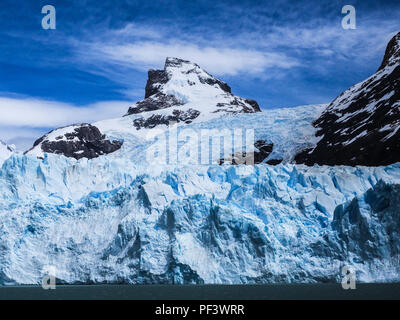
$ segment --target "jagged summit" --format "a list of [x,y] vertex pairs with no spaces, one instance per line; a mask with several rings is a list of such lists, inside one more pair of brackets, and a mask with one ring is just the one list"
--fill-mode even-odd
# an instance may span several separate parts
[[390,41],[387,46],[385,53],[384,58],[381,65],[378,70],[378,71],[383,69],[388,66],[392,66],[399,63],[400,59],[400,32],[398,32]]
[[215,78],[202,69],[201,70],[200,66],[187,60],[177,58],[167,57],[165,63],[164,70],[158,70],[150,69],[148,72],[148,80],[146,85],[145,98],[147,98],[156,93],[159,92],[161,85],[166,83],[171,80],[172,76],[175,72],[180,72],[188,74],[193,73],[197,73],[200,80],[209,84],[216,84],[224,91],[231,94],[231,88],[226,83]]
[[[205,121],[227,115],[242,113],[253,113],[261,111],[256,101],[235,96],[231,92],[231,88],[224,82],[212,76],[196,64],[189,61],[176,58],[166,58],[164,70],[149,70],[145,93],[145,99],[130,107],[124,119],[114,119],[102,121],[95,124],[81,124],[55,129],[37,140],[32,148],[25,153],[42,157],[46,153],[54,153],[77,159],[86,158],[93,158],[112,153],[120,149],[127,135],[142,129],[149,129],[159,126],[168,127],[171,122],[189,124],[194,121]],[[107,131],[118,137],[115,141],[108,137]]]
[[261,111],[256,101],[249,99],[243,99],[232,94],[229,85],[211,75],[196,64],[182,59],[168,57],[165,62],[164,70],[149,70],[145,93],[145,99],[137,103],[129,108],[127,115],[151,112],[136,120],[134,124],[137,129],[154,127],[158,125],[163,125],[167,124],[171,121],[189,123],[195,120],[207,120],[212,118],[230,114],[245,113],[252,113]]
[[378,166],[391,164],[400,161],[400,36],[399,32],[389,43],[381,65],[376,73],[364,81],[355,85],[342,93],[332,102],[321,116],[313,123],[317,129],[317,136],[321,138],[314,150],[306,150],[295,157],[297,163],[328,165],[355,165]]

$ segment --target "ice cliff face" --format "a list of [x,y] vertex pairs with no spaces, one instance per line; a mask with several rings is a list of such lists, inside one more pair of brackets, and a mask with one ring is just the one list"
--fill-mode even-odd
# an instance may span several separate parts
[[376,73],[364,81],[350,88],[337,97],[314,123],[317,129],[317,136],[321,138],[314,149],[305,150],[296,156],[296,163],[336,165],[365,165],[369,166],[386,165],[400,161],[400,72],[400,32],[388,44],[382,64]]
[[400,167],[396,165],[375,168],[359,167],[309,167],[292,165],[222,166],[140,166],[127,159],[102,157],[91,160],[77,160],[48,154],[43,161],[32,156],[17,155],[7,159],[0,171],[0,238],[1,253],[0,266],[0,280],[1,284],[40,283],[45,266],[55,266],[60,283],[241,283],[338,281],[341,276],[341,269],[345,264],[354,267],[359,281],[400,281],[399,249]]

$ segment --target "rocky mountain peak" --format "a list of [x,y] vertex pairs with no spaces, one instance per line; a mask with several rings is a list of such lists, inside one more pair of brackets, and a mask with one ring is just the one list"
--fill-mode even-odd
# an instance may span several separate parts
[[196,119],[200,119],[204,120],[229,114],[246,113],[252,113],[261,111],[256,101],[249,99],[243,99],[232,94],[230,86],[224,82],[214,77],[195,63],[178,58],[168,57],[165,62],[164,69],[160,70],[149,70],[145,93],[145,99],[130,107],[126,115],[144,114],[148,119],[142,118],[136,119],[134,125],[138,130],[144,126],[148,128],[156,126],[160,124],[165,125],[170,122],[182,122],[189,123]]
[[[133,130],[150,129],[159,126],[168,126],[172,123],[181,123],[188,124],[194,121],[205,121],[231,114],[244,113],[252,113],[261,111],[256,101],[238,97],[232,94],[229,86],[224,82],[212,76],[196,64],[186,60],[175,58],[166,58],[164,69],[160,70],[149,70],[145,99],[130,107],[126,116],[133,115],[131,119],[124,118],[120,121],[126,120]],[[54,153],[77,159],[86,158],[90,159],[109,154],[118,150],[122,147],[123,139],[114,139],[103,133],[102,129],[93,124],[82,123],[53,130],[36,141],[31,149],[26,152],[41,158],[47,153]],[[119,135],[116,128],[114,128],[113,134]]]
[[400,32],[398,32],[390,41],[387,46],[383,60],[381,65],[378,70],[378,71],[383,69],[388,66],[391,66],[395,64],[400,62]]
[[321,138],[314,150],[306,150],[296,156],[296,162],[311,165],[315,164],[334,165],[355,165],[378,166],[391,164],[400,161],[400,37],[399,32],[388,44],[383,61],[377,72],[367,79],[353,86],[342,93],[328,106],[319,119],[315,120],[314,125],[317,129],[317,136]]
[[[204,84],[208,84],[213,86],[216,85],[225,92],[231,93],[231,88],[224,82],[215,78],[204,70],[198,65],[187,60],[184,60],[179,58],[167,57],[165,62],[164,69],[158,70],[150,69],[148,72],[148,79],[145,91],[145,99],[160,92],[163,86],[170,81],[174,82],[179,82],[177,87],[181,87],[192,86],[199,82]],[[187,82],[183,81],[187,77]]]
[[190,68],[199,67],[198,65],[187,60],[182,59],[173,57],[167,57],[166,59],[164,68],[166,69],[169,68],[184,68],[182,67]]

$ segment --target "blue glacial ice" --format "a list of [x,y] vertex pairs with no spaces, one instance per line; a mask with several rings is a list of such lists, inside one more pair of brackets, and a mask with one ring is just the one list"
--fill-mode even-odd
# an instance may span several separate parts
[[341,280],[341,266],[350,265],[355,267],[359,281],[399,281],[400,168],[398,164],[385,167],[309,167],[293,164],[244,166],[142,166],[134,164],[130,159],[104,157],[93,160],[75,160],[48,154],[43,161],[31,156],[17,155],[5,161],[0,171],[0,244],[1,248],[0,277],[1,284],[40,284],[43,268],[48,265],[55,266],[58,280],[67,283],[222,283],[314,282]]
[[288,282],[317,282],[340,281],[342,266],[351,266],[356,270],[357,280],[367,282],[400,281],[400,164],[383,167],[312,167],[290,164],[296,151],[316,144],[311,123],[323,109],[322,105],[221,118],[186,126],[197,132],[203,128],[253,128],[257,139],[264,139],[274,143],[273,157],[284,159],[281,165],[275,166],[263,164],[253,166],[205,165],[160,165],[143,156],[151,143],[136,133],[132,125],[133,116],[101,122],[96,125],[110,137],[124,141],[123,147],[117,152],[91,160],[78,160],[48,153],[40,160],[35,155],[9,154],[0,164],[0,285],[41,283],[46,266],[55,266],[57,279],[63,283],[199,283],[228,284]]

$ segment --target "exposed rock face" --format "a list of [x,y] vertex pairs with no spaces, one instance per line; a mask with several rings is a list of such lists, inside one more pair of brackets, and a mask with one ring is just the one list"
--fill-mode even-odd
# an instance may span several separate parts
[[167,72],[164,70],[154,70],[152,69],[148,71],[148,80],[145,89],[145,100],[154,94],[158,93],[161,85],[167,83],[169,79],[168,76]]
[[214,112],[214,113],[223,112],[232,112],[233,114],[237,113],[237,108],[239,107],[241,108],[243,113],[246,113],[261,112],[261,111],[258,104],[255,100],[247,99],[243,99],[235,97],[230,101],[226,103],[217,103],[217,108]]
[[[146,85],[145,94],[145,100],[154,94],[159,93],[161,89],[163,84],[165,84],[172,78],[170,73],[166,70],[169,68],[180,68],[184,64],[191,64],[195,67],[200,67],[196,64],[193,64],[189,61],[176,58],[167,58],[165,64],[164,70],[154,70],[152,69],[148,71],[148,80]],[[212,86],[217,85],[224,91],[231,94],[231,89],[226,83],[215,78],[208,74],[207,73],[208,77],[200,76],[199,78],[200,82],[204,84],[208,84]]]
[[165,125],[171,119],[178,122],[187,122],[176,115],[183,115],[185,119],[187,114],[192,122],[196,117],[200,121],[231,114],[261,112],[260,108],[256,101],[249,99],[245,99],[235,96],[231,92],[231,88],[224,82],[212,76],[201,68],[196,64],[189,61],[176,58],[166,58],[164,70],[150,70],[148,73],[148,79],[145,92],[145,99],[136,103],[128,109],[127,115],[143,114],[141,120],[135,121],[134,126],[139,129],[143,127],[154,127],[158,125]]
[[192,122],[196,118],[199,116],[200,112],[196,110],[190,109],[186,111],[176,110],[175,109],[172,111],[172,115],[165,115],[154,114],[146,119],[143,117],[134,120],[133,123],[137,130],[144,128],[153,128],[158,125],[163,124],[168,126],[171,122],[176,123],[182,122],[188,124]]
[[111,141],[107,139],[105,135],[101,133],[97,127],[89,124],[80,124],[75,126],[57,129],[52,131],[35,141],[33,148],[26,153],[28,153],[33,151],[39,149],[41,153],[54,153],[77,159],[86,158],[90,159],[98,157],[102,155],[108,154],[120,149],[122,145],[122,141]]
[[400,36],[399,32],[389,43],[381,66],[373,76],[345,91],[332,102],[321,116],[314,124],[318,130],[316,134],[321,138],[316,147],[298,154],[294,160],[298,163],[328,165],[356,165],[377,166],[390,164],[400,161]]
[[382,70],[387,67],[394,66],[398,64],[400,59],[400,31],[398,34],[391,39],[387,46],[383,60],[381,65],[378,71]]
[[135,114],[139,114],[145,112],[159,110],[168,108],[176,106],[180,106],[184,104],[184,103],[172,95],[167,95],[161,92],[157,92],[152,96],[142,101],[138,102],[135,106],[128,109],[128,114],[130,115]]
[[[232,154],[231,157],[227,158],[220,159],[219,164],[221,165],[225,163],[236,165],[245,164],[258,164],[263,163],[266,158],[272,153],[273,149],[273,143],[268,143],[264,140],[259,140],[254,143],[255,151],[247,154],[245,152]],[[267,164],[274,165],[280,164],[282,161],[282,159],[273,159],[266,161]]]
[[264,159],[265,159],[272,153],[273,149],[273,145],[271,142],[270,144],[263,140],[257,140],[254,145],[257,151],[254,152],[254,160],[255,164],[262,163]]

